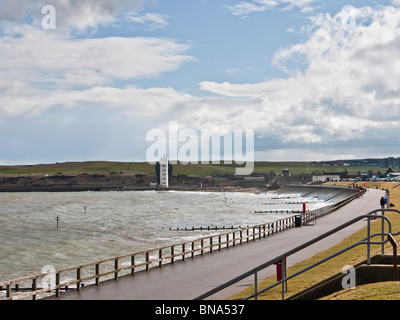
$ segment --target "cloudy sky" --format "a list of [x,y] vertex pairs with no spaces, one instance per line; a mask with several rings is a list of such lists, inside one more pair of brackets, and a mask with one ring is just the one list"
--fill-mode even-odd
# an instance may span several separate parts
[[[255,160],[320,160],[374,157],[400,156],[400,0],[372,1],[288,0],[81,0],[0,0],[0,164],[27,164],[93,160],[146,161],[146,151],[151,144],[145,137],[153,129],[163,130],[168,136],[170,120],[178,124],[178,131],[187,128],[199,133],[202,129],[217,130],[253,129],[254,133]],[[55,8],[55,28],[49,28],[52,16],[50,11],[41,11],[46,4]]]

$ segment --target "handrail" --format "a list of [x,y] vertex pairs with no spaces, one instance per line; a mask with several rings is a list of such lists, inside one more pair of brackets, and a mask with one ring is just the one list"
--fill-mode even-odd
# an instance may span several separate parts
[[[256,289],[256,293],[244,299],[249,299],[253,297],[257,298],[257,295],[279,284],[282,284],[282,299],[284,299],[284,290],[283,286],[286,281],[332,258],[361,244],[367,244],[367,256],[368,254],[367,263],[370,264],[370,246],[373,244],[382,244],[382,241],[371,241],[371,238],[377,235],[385,234],[383,228],[381,233],[370,235],[370,219],[379,218],[388,222],[388,234],[396,235],[400,233],[391,233],[391,222],[384,214],[383,212],[392,211],[400,213],[400,211],[395,209],[377,209],[368,213],[352,219],[345,223],[309,241],[302,244],[297,247],[286,252],[234,278],[195,298],[194,300],[201,300],[211,296],[220,291],[250,276],[254,275],[254,278],[257,279],[257,273],[262,270],[278,262],[283,262],[282,267],[282,279],[270,286],[259,291]],[[349,246],[330,256],[317,262],[310,266],[303,269],[288,277],[285,276],[284,270],[284,265],[286,258],[335,233],[365,218],[368,220],[368,236],[354,244]],[[373,214],[378,212],[382,212],[382,216],[372,216]],[[385,243],[390,240],[386,240]]]
[[[108,258],[85,264],[56,270],[50,275],[56,279],[49,287],[38,288],[38,282],[49,274],[38,274],[0,282],[0,290],[6,286],[6,300],[18,299],[27,297],[31,297],[35,300],[39,294],[47,293],[55,291],[57,298],[60,294],[60,290],[66,290],[70,286],[76,285],[76,288],[79,292],[84,282],[93,281],[99,286],[102,277],[114,275],[114,279],[117,280],[121,272],[130,272],[132,276],[138,268],[147,271],[156,263],[159,268],[168,263],[174,264],[175,259],[179,257],[183,260],[189,255],[193,258],[197,255],[202,255],[207,252],[212,253],[215,248],[219,250],[245,242],[254,241],[288,229],[296,226],[295,215],[271,222],[243,228],[236,229],[225,233],[219,233],[189,241],[137,252],[121,255],[116,257]],[[356,198],[360,194],[355,194],[335,204],[307,212],[302,215],[302,223],[306,223],[331,212],[344,205]],[[29,292],[12,295],[12,285],[15,285],[15,291],[25,291],[19,288],[19,283],[31,281],[31,288],[23,288]],[[75,270],[76,274],[73,280],[69,279],[65,282],[61,282],[61,275]],[[101,272],[100,266],[109,263],[114,263],[108,270]],[[94,274],[83,276],[83,271],[91,267],[90,273],[94,271]],[[121,266],[121,259],[131,259]],[[141,256],[141,260],[137,261],[137,256]],[[166,256],[164,251],[170,251]]]

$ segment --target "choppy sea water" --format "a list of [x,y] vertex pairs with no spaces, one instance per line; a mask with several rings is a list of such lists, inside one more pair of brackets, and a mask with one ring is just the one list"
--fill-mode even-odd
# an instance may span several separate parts
[[8,280],[41,272],[43,266],[52,265],[57,269],[96,261],[102,259],[190,240],[208,235],[213,231],[176,231],[176,228],[209,227],[250,226],[277,220],[292,214],[265,213],[264,211],[281,210],[302,210],[302,202],[307,202],[307,209],[315,209],[332,203],[327,197],[310,196],[304,197],[299,194],[277,194],[273,192],[256,194],[252,193],[236,193],[156,191],[141,191],[139,192],[118,192],[0,193],[0,281]]

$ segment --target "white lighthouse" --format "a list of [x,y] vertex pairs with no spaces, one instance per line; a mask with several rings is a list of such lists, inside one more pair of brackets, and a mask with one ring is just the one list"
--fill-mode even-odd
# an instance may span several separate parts
[[160,187],[164,187],[167,188],[169,187],[168,166],[168,158],[164,157],[160,159]]

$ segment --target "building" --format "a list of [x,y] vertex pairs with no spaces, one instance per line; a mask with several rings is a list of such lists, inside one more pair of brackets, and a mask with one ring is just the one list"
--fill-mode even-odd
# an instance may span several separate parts
[[170,184],[170,178],[172,174],[172,165],[169,164],[168,159],[169,158],[164,157],[160,159],[160,160],[156,165],[156,170],[157,180],[158,186],[165,188],[168,188]]
[[315,182],[319,182],[334,181],[338,181],[340,180],[340,176],[338,175],[314,175],[312,181]]

